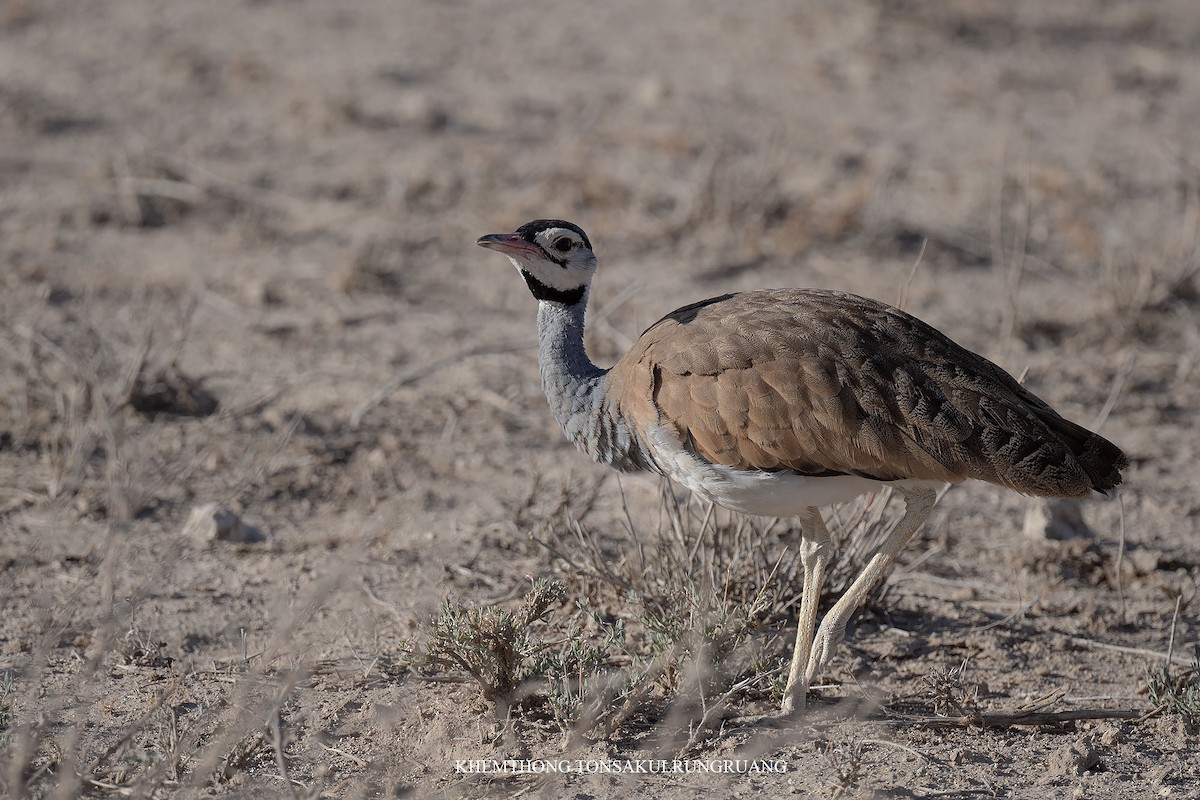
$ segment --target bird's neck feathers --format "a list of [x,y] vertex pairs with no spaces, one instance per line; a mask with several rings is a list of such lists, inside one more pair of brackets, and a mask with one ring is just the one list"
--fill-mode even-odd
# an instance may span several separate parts
[[646,449],[634,430],[615,412],[606,393],[606,370],[596,367],[587,355],[584,343],[584,319],[589,290],[584,285],[578,302],[569,305],[548,300],[541,300],[538,313],[539,357],[543,387],[552,411],[568,439],[595,460],[622,471],[645,469],[649,461]]
[[550,299],[540,299],[538,318],[539,344],[539,359],[544,387],[551,404],[557,415],[559,408],[558,403],[587,392],[597,390],[598,380],[607,372],[593,365],[587,354],[584,343],[584,321],[589,289],[585,286],[580,288],[577,302],[569,304]]

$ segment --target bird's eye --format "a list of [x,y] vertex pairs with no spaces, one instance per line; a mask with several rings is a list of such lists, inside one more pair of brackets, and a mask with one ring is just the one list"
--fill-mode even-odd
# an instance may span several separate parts
[[572,240],[567,237],[559,237],[553,244],[554,249],[560,252],[565,253],[569,251],[573,246]]

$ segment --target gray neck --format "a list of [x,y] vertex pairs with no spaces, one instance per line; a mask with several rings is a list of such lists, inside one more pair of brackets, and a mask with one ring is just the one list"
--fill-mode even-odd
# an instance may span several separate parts
[[579,302],[570,306],[551,301],[540,301],[538,314],[539,358],[543,387],[551,409],[568,439],[595,460],[623,471],[643,469],[649,464],[643,444],[607,400],[606,370],[596,367],[588,357],[584,343],[584,320],[588,294],[586,290]]

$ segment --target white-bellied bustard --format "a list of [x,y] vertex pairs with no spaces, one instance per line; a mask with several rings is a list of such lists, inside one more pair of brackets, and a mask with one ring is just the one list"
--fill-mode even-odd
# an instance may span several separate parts
[[[804,579],[796,642],[783,700],[783,714],[803,706],[808,687],[843,638],[847,620],[931,512],[937,487],[969,479],[985,480],[1028,495],[1077,498],[1118,486],[1128,459],[1116,445],[1061,416],[997,366],[898,308],[845,292],[802,289],[759,290],[715,297],[680,308],[649,327],[612,369],[599,369],[587,356],[583,339],[585,310],[597,261],[584,230],[563,220],[535,220],[510,233],[483,235],[476,244],[507,255],[538,301],[539,365],[549,405],[569,439],[595,460],[621,471],[655,471],[724,507],[749,514],[800,519]],[[886,486],[896,489],[906,501],[905,514],[850,587],[816,627],[817,606],[832,544],[819,509]]]

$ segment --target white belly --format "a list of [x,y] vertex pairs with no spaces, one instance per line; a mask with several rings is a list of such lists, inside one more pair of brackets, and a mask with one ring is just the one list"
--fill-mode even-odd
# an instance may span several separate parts
[[786,472],[743,471],[709,463],[688,452],[671,432],[660,426],[651,430],[647,440],[656,460],[668,477],[690,490],[723,507],[748,514],[771,517],[788,517],[801,515],[809,508],[841,503],[888,486],[901,488],[942,487],[942,482],[917,480],[881,481],[855,476],[810,477]]

